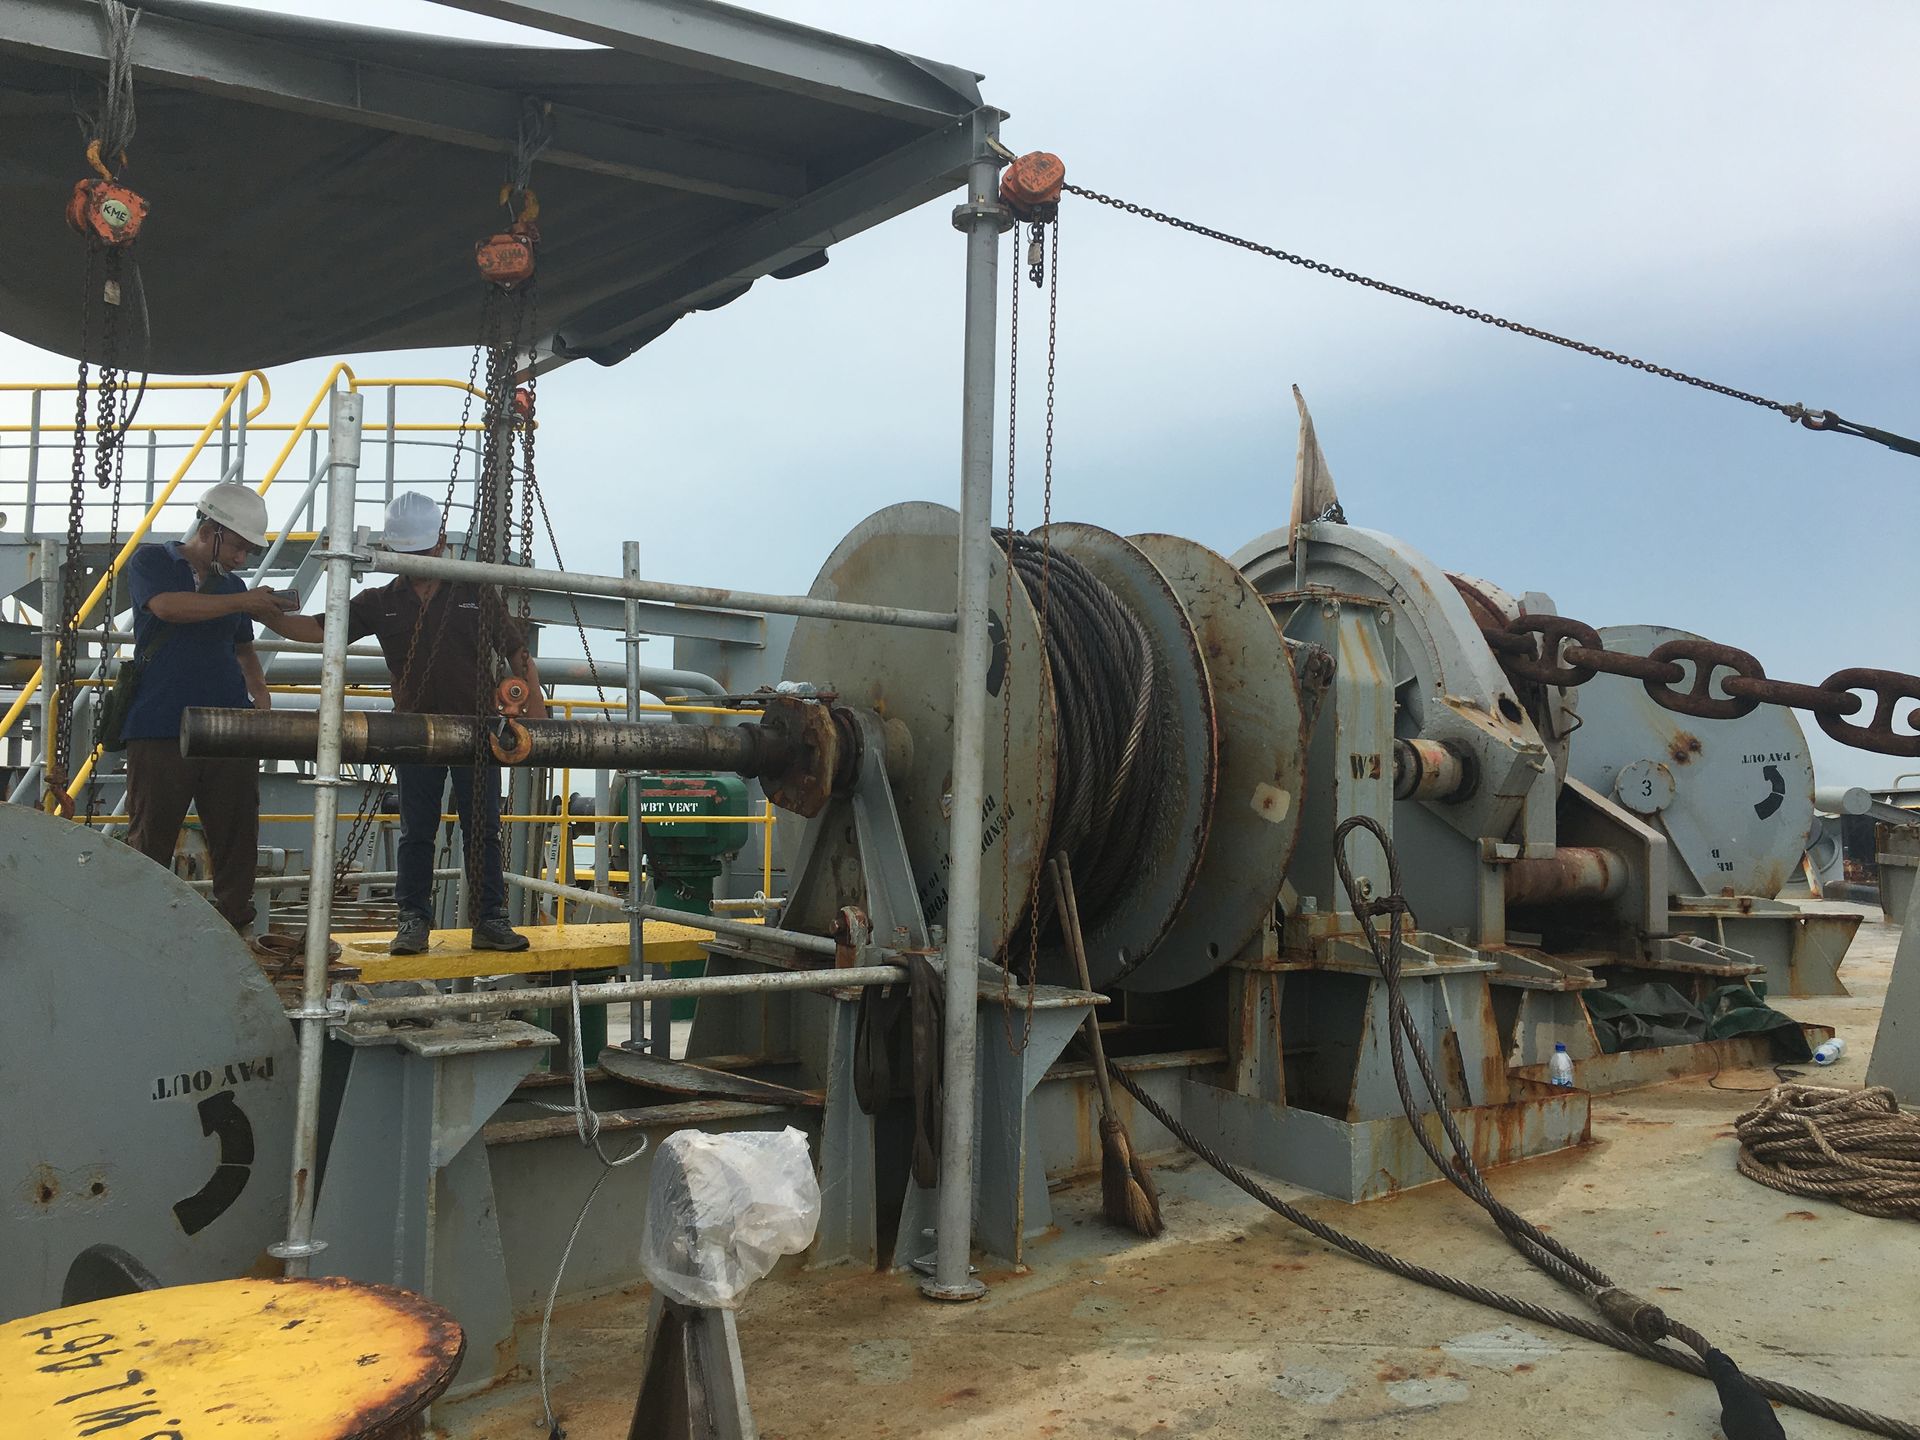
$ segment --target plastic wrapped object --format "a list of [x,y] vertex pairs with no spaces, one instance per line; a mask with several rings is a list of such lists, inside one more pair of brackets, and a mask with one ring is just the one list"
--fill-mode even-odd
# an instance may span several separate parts
[[802,1251],[812,1242],[820,1215],[820,1194],[805,1135],[792,1126],[782,1131],[711,1134],[693,1130],[677,1131],[661,1143],[653,1160],[641,1252],[643,1269],[656,1289],[681,1303],[702,1308],[733,1309],[753,1283],[769,1272],[781,1256]]

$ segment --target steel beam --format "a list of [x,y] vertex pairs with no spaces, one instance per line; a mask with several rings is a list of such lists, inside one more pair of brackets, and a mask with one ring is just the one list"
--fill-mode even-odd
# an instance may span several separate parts
[[939,123],[979,106],[978,74],[742,9],[688,0],[438,0],[446,6],[676,64],[703,73],[822,100],[841,107],[921,124]]
[[735,297],[756,279],[817,254],[830,245],[939,196],[963,183],[974,149],[973,136],[982,123],[996,125],[1001,112],[983,109],[955,120],[872,163],[818,189],[799,201],[726,233],[707,248],[569,320],[569,335],[554,337],[554,358],[535,365],[538,370],[581,356],[610,365],[641,347],[690,311]]
[[[232,98],[264,106],[505,155],[515,144],[521,113],[521,94],[318,52],[278,40],[144,11],[131,54],[136,82]],[[804,165],[707,143],[686,136],[634,130],[586,110],[555,105],[553,140],[540,163],[766,207],[784,205],[808,188]],[[106,62],[96,7],[67,0],[9,0],[0,10],[0,50],[66,66],[104,70]]]

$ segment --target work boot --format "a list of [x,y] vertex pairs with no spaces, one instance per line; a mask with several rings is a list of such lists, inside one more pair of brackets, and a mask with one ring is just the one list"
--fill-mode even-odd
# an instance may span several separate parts
[[482,921],[474,925],[471,932],[471,948],[475,950],[513,951],[523,951],[529,948],[530,941],[523,935],[512,929],[505,920],[496,918]]
[[415,955],[426,952],[430,945],[431,931],[427,918],[415,915],[406,915],[401,918],[400,926],[389,945],[389,953],[396,956]]

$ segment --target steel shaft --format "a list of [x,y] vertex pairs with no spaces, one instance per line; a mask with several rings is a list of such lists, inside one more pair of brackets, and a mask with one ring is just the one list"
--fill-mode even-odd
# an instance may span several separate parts
[[[788,739],[760,725],[720,727],[658,723],[547,720],[523,722],[533,747],[524,765],[589,769],[722,770],[753,777],[785,771],[794,757]],[[467,765],[486,750],[489,725],[474,716],[377,712],[345,713],[341,724],[340,761],[350,763]],[[182,715],[181,754],[190,758],[248,757],[285,760],[314,760],[320,737],[320,716],[313,712],[191,708]]]

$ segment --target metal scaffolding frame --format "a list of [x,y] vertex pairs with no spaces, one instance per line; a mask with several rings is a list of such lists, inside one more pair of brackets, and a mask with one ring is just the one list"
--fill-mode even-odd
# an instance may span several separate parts
[[[998,201],[997,112],[982,109],[971,118],[966,200],[953,212],[954,225],[967,236],[956,612],[952,615],[639,580],[637,547],[628,547],[621,577],[561,572],[351,548],[353,483],[358,471],[362,399],[351,393],[335,392],[329,422],[326,637],[321,648],[320,742],[315,772],[315,827],[302,1004],[292,1014],[301,1024],[292,1190],[286,1239],[273,1248],[292,1274],[303,1274],[325,1242],[313,1235],[321,1056],[329,1026],[344,1019],[348,1008],[328,1001],[326,975],[332,896],[335,830],[348,654],[346,608],[354,568],[515,586],[533,583],[553,592],[617,597],[626,602],[629,673],[636,671],[643,601],[692,604],[740,611],[819,616],[956,633],[959,656],[955,686],[951,901],[945,944],[944,1112],[934,1271],[921,1285],[930,1298],[965,1301],[985,1292],[970,1266],[976,1086],[976,1032],[991,553],[990,513],[998,241],[1011,219]],[[668,993],[716,995],[773,989],[898,982],[904,973],[892,965],[820,975],[721,977],[699,982],[664,980],[644,963],[643,922],[655,913],[630,882],[629,899],[619,904],[632,930],[630,954],[638,970],[631,982],[598,988],[598,1000],[645,1003],[653,985],[656,1045]],[[471,1009],[485,1002],[471,993],[446,998],[446,1008]],[[638,835],[638,787],[629,785],[629,820]],[[377,1002],[414,1014],[435,1001]],[[376,1005],[351,1007],[357,1019],[387,1014]],[[833,943],[818,937],[791,937],[815,949]],[[715,919],[711,929],[731,929],[740,923]],[[780,933],[743,925],[763,939]]]

